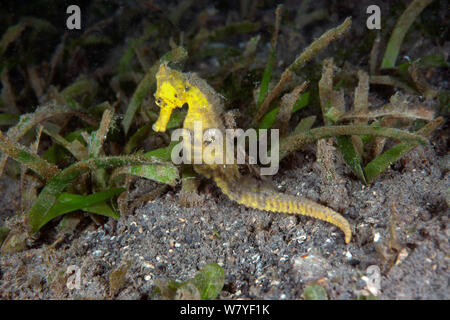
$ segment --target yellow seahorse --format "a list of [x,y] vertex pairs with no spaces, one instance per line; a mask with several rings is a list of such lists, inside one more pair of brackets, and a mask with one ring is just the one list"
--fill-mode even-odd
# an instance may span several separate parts
[[[351,229],[347,220],[338,213],[326,207],[304,198],[283,194],[262,185],[258,180],[241,175],[236,164],[203,164],[194,164],[194,170],[208,178],[214,180],[217,185],[230,199],[248,207],[275,212],[305,215],[326,221],[340,228],[345,233],[345,243],[349,243],[351,236]],[[199,133],[198,141],[203,141],[203,132],[210,129],[225,131],[225,127],[222,120],[223,107],[217,93],[202,79],[193,73],[182,73],[168,67],[166,63],[162,63],[156,76],[157,82],[157,90],[155,96],[156,104],[161,108],[159,117],[152,127],[156,132],[164,132],[173,110],[187,104],[188,110],[183,127],[196,134],[193,126],[196,121],[201,121],[203,131]],[[197,152],[201,152],[196,145],[192,145],[192,140],[183,139],[183,143],[191,144],[188,149]],[[212,156],[203,154],[202,157]]]

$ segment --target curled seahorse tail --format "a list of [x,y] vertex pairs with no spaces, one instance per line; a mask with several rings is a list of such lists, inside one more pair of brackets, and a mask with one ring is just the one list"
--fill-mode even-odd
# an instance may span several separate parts
[[253,192],[247,188],[240,188],[239,184],[229,183],[225,178],[215,176],[214,179],[219,188],[232,200],[248,207],[275,212],[294,214],[299,214],[316,218],[330,223],[338,227],[344,232],[345,238],[345,243],[349,243],[351,238],[352,231],[348,222],[343,216],[329,208],[302,197],[297,197],[273,191],[267,192]]

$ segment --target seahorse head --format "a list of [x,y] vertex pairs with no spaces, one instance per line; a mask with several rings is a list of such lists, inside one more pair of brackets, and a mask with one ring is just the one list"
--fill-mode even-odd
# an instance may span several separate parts
[[187,102],[187,83],[184,74],[175,70],[169,68],[166,63],[162,63],[156,76],[157,84],[157,89],[154,95],[156,104],[161,108],[160,114],[158,119],[153,126],[153,130],[162,132],[166,131],[166,127],[172,113],[173,109],[182,107]]

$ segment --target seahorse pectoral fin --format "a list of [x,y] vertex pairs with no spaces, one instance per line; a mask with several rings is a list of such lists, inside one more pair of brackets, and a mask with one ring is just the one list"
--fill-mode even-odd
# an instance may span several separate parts
[[159,116],[157,120],[153,125],[152,127],[154,131],[159,132],[165,132],[166,130],[167,125],[170,119],[173,109],[171,106],[167,105],[161,107],[160,115]]

